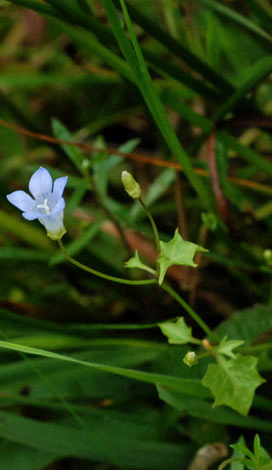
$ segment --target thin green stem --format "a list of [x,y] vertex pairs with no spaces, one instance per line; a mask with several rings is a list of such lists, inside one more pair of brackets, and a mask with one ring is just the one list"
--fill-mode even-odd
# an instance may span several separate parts
[[58,240],[58,242],[60,249],[64,255],[67,260],[79,268],[89,273],[101,278],[114,282],[130,285],[146,285],[158,283],[156,279],[142,280],[137,280],[139,281],[120,278],[102,273],[87,266],[72,258],[66,250],[62,242],[62,240]]
[[158,230],[156,224],[152,215],[148,208],[143,201],[142,198],[139,198],[139,201],[144,209],[150,221],[153,231],[157,249],[159,255],[161,250],[160,249],[160,242]]
[[162,283],[161,287],[173,297],[187,312],[202,329],[214,342],[218,343],[219,341],[216,334],[212,332],[212,331],[201,318],[180,295],[176,293],[177,292],[165,283]]
[[222,470],[229,464],[236,461],[237,462],[238,462],[241,460],[237,458],[230,458],[221,463],[219,467],[218,466],[218,470]]
[[198,360],[211,356],[211,353],[209,352],[204,352],[206,353],[198,354],[197,353],[197,358]]

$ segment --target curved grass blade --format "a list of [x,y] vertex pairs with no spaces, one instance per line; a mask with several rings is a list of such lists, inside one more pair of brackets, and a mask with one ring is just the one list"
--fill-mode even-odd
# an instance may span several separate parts
[[55,353],[47,350],[35,348],[4,341],[0,341],[0,347],[6,349],[39,356],[65,361],[85,366],[104,372],[111,373],[156,385],[162,385],[183,393],[202,398],[211,397],[210,392],[202,386],[200,380],[192,379],[185,379],[177,377],[154,373],[150,373],[143,371],[118,367],[102,364],[94,363],[73,358],[68,356]]

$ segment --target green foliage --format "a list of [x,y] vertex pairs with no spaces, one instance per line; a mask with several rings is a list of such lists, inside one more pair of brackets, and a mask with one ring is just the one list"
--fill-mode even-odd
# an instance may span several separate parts
[[169,321],[158,324],[163,334],[165,334],[168,338],[168,342],[171,344],[179,344],[194,343],[198,343],[198,340],[194,339],[192,335],[192,328],[188,327],[183,317],[181,317],[175,322]]
[[264,382],[264,381],[257,371],[257,358],[252,356],[242,356],[238,353],[237,356],[229,360],[222,358],[223,357],[218,358],[218,364],[210,364],[202,381],[203,385],[209,388],[215,397],[214,406],[227,405],[236,410],[242,414],[247,415],[253,401],[255,389]]
[[169,267],[176,265],[197,267],[194,261],[194,257],[197,252],[203,252],[207,251],[207,250],[191,242],[185,241],[176,229],[174,236],[169,242],[160,241],[160,247],[161,251],[158,259],[159,269],[159,284],[162,284],[166,273]]
[[249,450],[245,443],[243,436],[241,436],[236,444],[230,445],[234,450],[233,457],[229,459],[224,462],[219,466],[219,470],[223,469],[227,465],[225,464],[231,463],[230,470],[244,470],[244,468],[247,468],[255,470],[267,470],[271,469],[272,464],[272,460],[269,454],[261,445],[260,437],[257,433],[254,439],[253,448],[253,452]]
[[244,342],[243,340],[231,340],[227,341],[227,337],[224,337],[219,344],[216,350],[216,351],[217,356],[218,354],[225,355],[233,359],[235,359],[235,354],[233,353],[233,349],[235,349],[245,343]]
[[136,268],[144,270],[151,273],[151,274],[155,274],[156,273],[153,269],[146,265],[141,261],[137,250],[136,249],[135,256],[131,258],[125,263],[125,267],[130,268]]
[[[271,9],[268,0],[223,1],[209,0],[176,1],[110,0],[7,0],[1,2],[0,49],[2,67],[0,81],[0,183],[0,257],[2,273],[0,287],[0,432],[1,440],[0,467],[4,469],[33,470],[68,467],[72,469],[187,469],[204,446],[215,442],[226,445],[243,435],[233,447],[233,455],[218,467],[233,470],[271,470],[272,426],[271,374],[272,366],[271,252],[271,116],[272,102],[271,71]],[[5,195],[18,190],[28,191],[29,177],[41,166],[48,168],[54,179],[68,175],[64,214],[67,231],[61,253],[47,237],[37,222],[24,220],[8,202]],[[121,173],[132,174],[141,187],[141,201],[129,201],[121,182]],[[220,461],[212,461],[210,467],[217,468]]]

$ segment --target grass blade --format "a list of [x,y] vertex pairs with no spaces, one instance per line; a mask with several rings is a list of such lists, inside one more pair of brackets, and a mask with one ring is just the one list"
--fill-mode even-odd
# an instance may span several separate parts
[[210,8],[218,12],[220,15],[233,21],[244,27],[250,34],[254,33],[258,37],[261,39],[271,48],[271,44],[272,38],[269,34],[249,20],[244,16],[238,13],[232,9],[219,2],[212,0],[201,0],[201,2]]
[[190,379],[185,379],[177,377],[154,373],[149,373],[144,371],[129,369],[90,362],[77,359],[64,355],[58,354],[47,350],[30,347],[4,341],[0,341],[0,347],[9,350],[50,358],[85,366],[104,372],[120,375],[121,376],[130,378],[156,385],[157,384],[165,386],[177,391],[181,391],[185,394],[203,398],[211,396],[208,390],[202,386],[200,380]]
[[[234,89],[232,85],[227,82],[224,78],[198,57],[189,50],[179,41],[178,41],[170,35],[157,24],[147,17],[132,5],[127,4],[127,9],[130,17],[146,31],[155,38],[171,52],[183,60],[189,67],[193,69],[205,79],[224,93],[231,93]],[[119,0],[114,0],[114,3],[118,9],[121,9],[120,2]]]
[[200,180],[195,173],[189,158],[184,151],[179,142],[154,87],[136,37],[124,2],[121,3],[126,23],[128,27],[133,46],[133,50],[121,26],[119,18],[113,5],[111,0],[103,0],[103,4],[111,23],[120,47],[136,78],[138,86],[157,125],[166,142],[173,153],[178,159],[182,166],[187,177],[199,196],[202,203],[206,208],[210,208],[210,198],[208,192]]

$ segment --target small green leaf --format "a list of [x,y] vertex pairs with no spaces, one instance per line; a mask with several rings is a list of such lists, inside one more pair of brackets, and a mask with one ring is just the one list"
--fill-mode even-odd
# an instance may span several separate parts
[[221,341],[217,349],[216,354],[226,354],[224,355],[231,357],[229,358],[234,358],[237,356],[231,351],[245,343],[244,342],[243,340],[231,340],[227,341],[227,337],[225,336]]
[[189,342],[193,343],[197,341],[192,337],[192,328],[188,327],[185,322],[183,316],[175,322],[171,321],[167,321],[159,324],[160,330],[161,328],[162,333],[168,337],[168,342],[171,344],[185,344]]
[[218,357],[218,364],[210,364],[202,381],[203,385],[209,388],[215,397],[215,401],[213,406],[226,405],[232,408],[242,414],[247,415],[253,400],[255,390],[259,385],[265,381],[259,374],[257,370],[257,365],[258,359],[253,356],[242,356],[238,354],[236,358],[228,360],[226,360],[221,356]]
[[250,458],[250,459],[254,458],[254,454],[248,449],[244,442],[239,442],[234,444],[233,444],[229,447],[231,447],[238,452],[241,453],[241,457],[245,456],[244,455]]
[[135,252],[135,256],[131,258],[125,263],[125,267],[130,268],[136,268],[144,270],[149,272],[153,274],[156,274],[156,271],[151,268],[143,263],[142,262],[139,257],[139,255],[137,249]]
[[254,450],[255,458],[256,458],[258,463],[259,463],[260,457],[261,445],[260,438],[258,434],[256,434],[254,440]]
[[244,470],[245,467],[241,461],[245,456],[244,453],[234,447],[237,445],[245,445],[245,441],[243,436],[240,436],[240,437],[236,444],[229,446],[232,447],[234,449],[232,457],[232,461],[230,466],[230,470]]
[[160,241],[160,245],[161,251],[160,255],[158,259],[159,269],[160,267],[159,284],[161,285],[164,279],[166,272],[168,268],[174,265],[179,265],[195,267],[197,266],[193,260],[195,255],[197,251],[207,251],[207,250],[191,242],[183,240],[177,229],[175,232],[173,239],[168,242],[164,242]]

